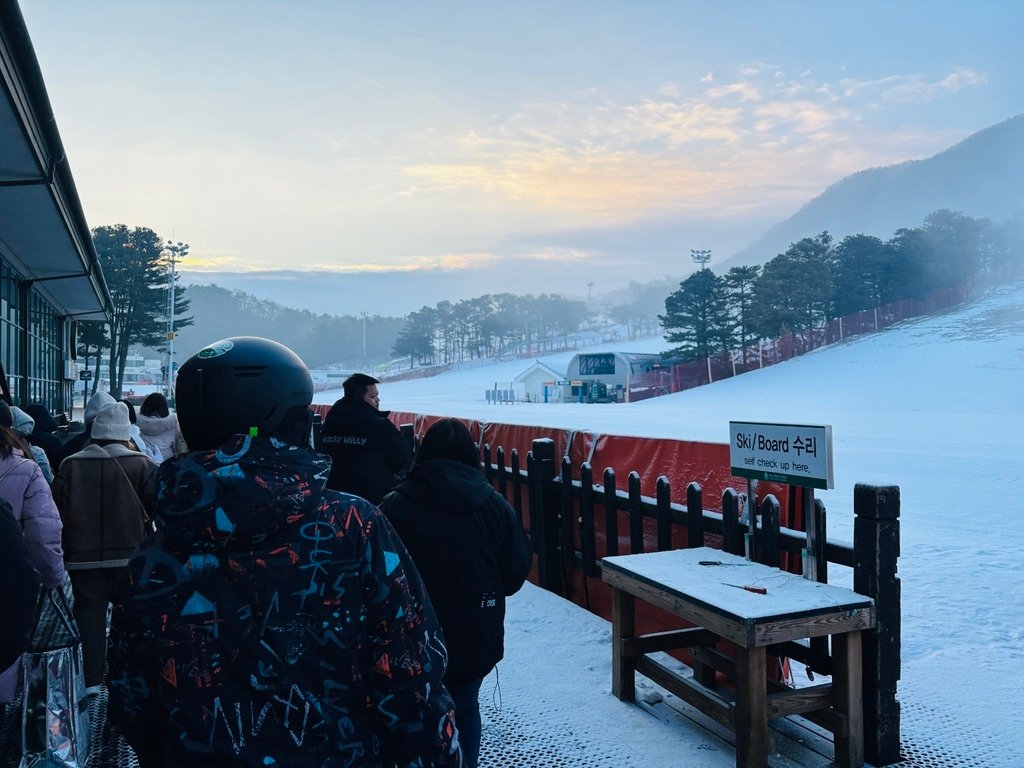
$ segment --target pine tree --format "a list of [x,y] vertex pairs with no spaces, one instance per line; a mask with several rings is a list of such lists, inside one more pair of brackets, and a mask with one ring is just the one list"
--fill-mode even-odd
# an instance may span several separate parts
[[700,269],[681,283],[679,289],[665,299],[665,314],[658,317],[666,331],[666,340],[674,346],[665,354],[677,356],[683,360],[695,360],[716,355],[728,349],[731,341],[731,324],[727,306],[727,293],[724,282],[709,269]]

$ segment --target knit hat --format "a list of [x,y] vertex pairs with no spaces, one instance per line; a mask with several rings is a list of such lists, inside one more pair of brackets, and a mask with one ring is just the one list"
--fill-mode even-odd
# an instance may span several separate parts
[[11,428],[18,435],[24,437],[32,433],[35,425],[34,419],[27,413],[18,407],[14,406],[10,409],[13,421]]
[[102,407],[92,422],[91,436],[93,440],[103,440],[128,441],[131,436],[131,428],[126,405],[116,401]]
[[116,402],[112,396],[107,391],[98,391],[89,399],[84,412],[83,420],[85,424],[89,424],[99,413],[103,406]]

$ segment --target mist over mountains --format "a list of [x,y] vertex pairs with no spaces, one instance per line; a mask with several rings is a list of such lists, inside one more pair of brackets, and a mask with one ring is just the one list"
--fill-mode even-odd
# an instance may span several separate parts
[[987,218],[996,223],[1024,216],[1024,115],[1018,115],[1004,122],[979,131],[950,148],[930,158],[865,170],[844,178],[804,205],[797,213],[773,227],[764,235],[715,267],[718,272],[731,266],[762,264],[786,250],[791,243],[827,230],[837,241],[846,235],[863,234],[889,239],[897,228],[918,226],[930,212],[945,208],[976,218]]
[[[639,250],[650,247],[655,234],[661,240],[660,249],[679,249],[678,270],[662,279],[672,285],[695,268],[680,245],[682,229],[662,223],[646,235],[639,229],[608,234],[607,251],[622,254],[617,265],[553,259],[550,264],[510,259],[462,269],[424,269],[384,272],[309,272],[290,270],[267,272],[182,272],[183,284],[190,285],[196,326],[182,330],[181,350],[235,333],[284,333],[297,348],[325,349],[317,339],[329,338],[332,349],[326,361],[349,359],[362,353],[362,313],[381,318],[368,324],[368,348],[389,349],[407,313],[445,299],[456,301],[489,293],[558,293],[587,299],[592,282],[598,286],[592,295],[595,307],[608,300],[614,305],[636,276],[627,259],[631,237]],[[849,234],[866,234],[888,239],[898,227],[918,227],[929,213],[944,208],[1000,223],[1009,219],[1024,220],[1024,114],[976,133],[931,158],[861,171],[835,183],[795,213],[725,260],[718,249],[711,267],[720,274],[730,266],[765,263],[796,241],[828,230],[836,241]],[[565,233],[557,237],[557,244],[570,250],[574,237],[580,246],[595,246],[596,233]],[[616,290],[603,290],[598,274],[617,274]],[[737,222],[734,235],[759,230],[752,221]],[[258,307],[259,298],[276,303],[277,308]],[[287,314],[285,307],[301,308]]]

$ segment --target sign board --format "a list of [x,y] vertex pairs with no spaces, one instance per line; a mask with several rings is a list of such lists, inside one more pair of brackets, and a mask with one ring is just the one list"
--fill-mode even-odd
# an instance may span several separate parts
[[820,489],[830,489],[834,487],[831,426],[741,422],[730,421],[730,460],[732,475]]
[[84,369],[79,372],[79,379],[83,381],[91,380],[93,377],[93,371],[91,370]]

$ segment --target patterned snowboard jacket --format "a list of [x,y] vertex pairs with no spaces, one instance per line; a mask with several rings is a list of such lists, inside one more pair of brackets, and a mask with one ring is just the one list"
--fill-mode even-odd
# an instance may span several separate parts
[[442,683],[447,656],[442,637],[421,580],[396,534],[378,510],[364,499],[324,489],[330,461],[312,452],[267,438],[235,436],[216,451],[197,451],[166,461],[158,471],[156,532],[133,555],[124,592],[115,602],[109,661],[110,717],[146,764],[173,766],[276,766],[360,767],[394,763],[401,767],[459,766],[460,756],[451,700]]

